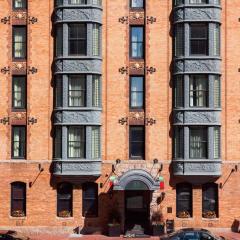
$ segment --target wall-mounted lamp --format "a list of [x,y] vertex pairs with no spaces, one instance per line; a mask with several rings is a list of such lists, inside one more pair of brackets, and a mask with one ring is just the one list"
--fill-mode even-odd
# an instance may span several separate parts
[[116,164],[120,164],[121,162],[121,160],[120,159],[116,159]]
[[158,159],[154,159],[153,162],[155,164],[159,163],[158,162]]

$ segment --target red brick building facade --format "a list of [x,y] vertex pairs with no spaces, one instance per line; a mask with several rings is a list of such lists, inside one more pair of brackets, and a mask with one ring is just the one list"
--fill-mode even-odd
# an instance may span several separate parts
[[[5,228],[24,227],[64,228],[70,230],[79,227],[87,231],[106,231],[110,213],[115,209],[119,212],[122,232],[129,230],[135,223],[150,229],[152,213],[156,211],[162,212],[164,220],[174,220],[176,227],[231,228],[235,218],[240,218],[240,169],[239,150],[240,134],[238,113],[240,109],[239,102],[239,89],[237,78],[239,74],[238,60],[240,56],[238,49],[239,21],[240,2],[236,0],[229,0],[202,2],[159,0],[147,0],[142,7],[128,0],[100,1],[71,1],[58,1],[55,6],[53,1],[48,0],[42,1],[28,0],[26,5],[9,0],[2,0],[0,4],[1,32],[0,42],[1,50],[0,66],[1,70],[0,87],[0,173],[0,226]],[[98,143],[92,135],[94,127],[100,127],[100,173],[92,173],[94,166],[88,168],[79,166],[77,171],[69,173],[72,168],[64,158],[64,141],[70,142],[71,138],[68,131],[68,140],[64,139],[64,131],[72,126],[86,124],[80,123],[58,122],[53,119],[60,114],[68,116],[69,106],[57,108],[54,102],[57,76],[63,76],[63,84],[77,74],[101,76],[101,107],[88,107],[93,115],[101,114],[99,122],[88,122],[85,132],[86,137],[91,128],[91,141],[85,140],[85,161],[89,151],[94,155],[97,151],[94,145]],[[187,122],[188,107],[180,108],[186,122],[180,123],[176,120],[176,113],[180,110],[174,106],[174,87],[176,76],[190,76],[195,75],[220,75],[221,89],[221,105],[216,109],[210,109],[211,101],[204,111],[211,113],[199,115],[197,120],[208,129],[220,127],[221,135],[217,168],[208,155],[215,154],[216,139],[214,133],[208,130],[206,144],[207,160],[204,166],[199,162],[200,170],[194,167],[197,160],[185,156],[193,153],[185,146],[192,139],[191,130],[200,124]],[[63,25],[60,31],[64,36],[67,24],[70,42],[72,25],[84,22],[79,12],[70,18],[67,11],[75,8],[85,13],[87,24],[87,46],[89,39],[88,33],[98,37],[101,54],[95,54],[97,48],[92,44],[92,52],[85,55],[101,69],[82,73],[81,66],[77,65],[78,74],[70,67],[63,68],[72,61],[84,61],[76,56],[70,58],[70,52],[83,45],[76,45],[65,50],[65,39],[62,43],[55,43],[57,26]],[[221,48],[219,56],[209,54],[207,58],[199,59],[186,55],[187,49],[195,46],[182,43],[185,53],[180,57],[176,56],[176,25],[184,24],[184,41],[188,41],[187,34],[198,23],[212,26],[219,23]],[[183,160],[175,159],[175,128],[184,128],[182,147]],[[55,130],[59,125],[61,129],[61,157],[57,159],[55,154],[57,141]],[[68,183],[72,188],[72,194],[59,190],[59,198],[57,189],[60,183]],[[199,64],[203,61],[207,70],[199,67],[195,73],[190,66],[193,59]],[[209,26],[207,39],[209,46],[217,41]],[[84,190],[86,183],[94,183],[95,195]],[[101,36],[90,30],[91,26],[99,23]],[[202,138],[198,143],[194,143],[200,159],[203,153],[198,144],[205,142]],[[64,53],[56,56],[55,47],[61,45]],[[208,84],[208,97],[217,89]],[[132,219],[130,214],[137,214],[136,208],[140,210],[139,219]],[[60,165],[54,165],[55,160],[61,163],[61,173],[56,170]],[[204,43],[199,40],[199,52],[204,48]],[[138,83],[142,79],[142,87],[134,86],[135,79]],[[82,108],[75,107],[74,111],[89,111]],[[178,169],[174,167],[174,160],[179,161]],[[188,169],[183,165],[185,160],[190,164]],[[201,37],[194,39],[193,32],[190,38],[197,42]],[[190,136],[186,135],[186,128],[190,130]],[[21,85],[17,81],[25,81],[25,85]],[[71,209],[67,214],[64,209]],[[68,148],[68,159],[71,154]],[[183,169],[183,173],[179,174],[179,170]],[[88,144],[93,146],[88,150]],[[89,16],[94,18],[93,23]],[[182,93],[186,98],[184,89]]]

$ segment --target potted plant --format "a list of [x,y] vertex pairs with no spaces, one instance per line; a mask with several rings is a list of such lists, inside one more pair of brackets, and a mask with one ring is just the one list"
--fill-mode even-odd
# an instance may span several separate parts
[[113,209],[110,213],[109,215],[108,232],[108,236],[113,237],[119,237],[121,234],[121,217],[119,211],[117,209]]
[[212,219],[217,217],[216,213],[214,212],[216,211],[206,211],[204,212],[203,213],[203,218],[205,218]]
[[159,236],[164,234],[165,224],[162,212],[159,209],[158,211],[154,211],[152,214],[151,220],[152,226],[152,232],[153,236]]

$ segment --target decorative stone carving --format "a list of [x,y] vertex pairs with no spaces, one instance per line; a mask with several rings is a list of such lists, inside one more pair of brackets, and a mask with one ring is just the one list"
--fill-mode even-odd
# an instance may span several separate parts
[[17,25],[26,25],[27,21],[27,12],[23,11],[13,11],[12,14],[12,24]]
[[191,72],[212,73],[221,73],[221,61],[217,59],[212,60],[208,59],[197,59],[191,60],[188,59],[184,60],[176,60],[174,69],[175,73],[187,73]]
[[182,123],[183,125],[184,121],[184,113],[182,112],[174,112],[174,113],[173,117],[174,115],[173,120],[174,124]]
[[59,124],[57,123],[66,124],[82,124],[86,125],[91,124],[95,124],[100,125],[101,123],[101,112],[99,111],[62,111],[64,112],[56,111],[55,114],[54,123]]
[[19,75],[26,74],[27,70],[27,66],[26,62],[12,62],[12,66],[11,68],[12,74],[17,75]]
[[132,11],[130,12],[129,21],[131,25],[140,24],[144,24],[145,19],[145,15],[144,11]]
[[102,63],[101,60],[96,59],[90,60],[78,60],[80,59],[74,60],[69,60],[63,59],[65,60],[57,60],[55,63],[55,70],[56,72],[77,73],[82,73],[80,72],[87,73],[97,73],[101,74]]

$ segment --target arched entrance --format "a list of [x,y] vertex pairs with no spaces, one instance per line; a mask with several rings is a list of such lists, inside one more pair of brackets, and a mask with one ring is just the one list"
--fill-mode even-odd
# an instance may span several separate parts
[[134,169],[127,172],[122,175],[114,185],[114,190],[124,191],[125,207],[125,211],[124,228],[126,234],[132,234],[139,235],[148,234],[150,229],[150,205],[152,198],[152,192],[159,189],[159,182],[152,177],[147,171]]

